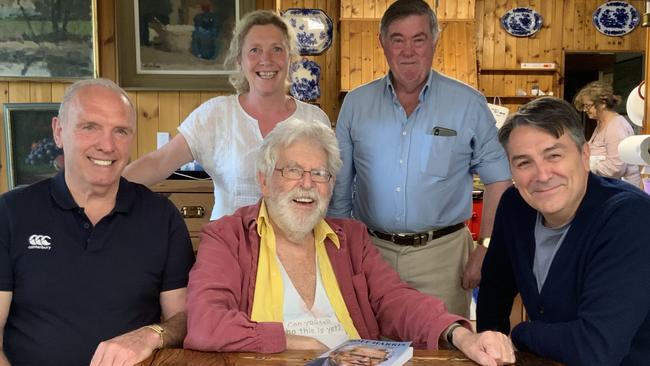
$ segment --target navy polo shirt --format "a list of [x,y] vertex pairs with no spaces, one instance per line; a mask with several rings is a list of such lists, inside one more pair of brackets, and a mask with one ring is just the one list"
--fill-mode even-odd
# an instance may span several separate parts
[[13,190],[0,197],[0,291],[14,292],[4,333],[4,350],[12,365],[88,365],[97,346],[100,342],[160,320],[161,312],[159,298],[161,292],[186,287],[194,256],[187,229],[179,212],[168,199],[152,192],[144,186],[120,179],[115,208],[94,226],[73,199],[61,174],[24,188]]

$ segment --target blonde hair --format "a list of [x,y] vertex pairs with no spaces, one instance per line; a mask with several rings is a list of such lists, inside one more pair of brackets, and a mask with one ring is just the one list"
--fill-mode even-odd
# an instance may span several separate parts
[[613,87],[607,83],[599,81],[593,81],[582,88],[575,96],[573,102],[576,109],[583,112],[585,105],[589,105],[584,100],[588,100],[596,106],[600,105],[604,105],[610,110],[617,106],[621,101],[621,97],[613,94]]
[[[289,62],[287,66],[289,69],[292,62],[298,60],[298,47],[295,34],[292,29],[279,15],[274,12],[266,10],[258,10],[246,14],[240,21],[234,31],[230,44],[229,52],[225,60],[224,64],[227,68],[236,70],[236,73],[230,75],[229,80],[231,84],[236,90],[239,95],[250,90],[249,84],[241,68],[241,59],[242,49],[245,38],[253,26],[260,25],[272,25],[278,28],[282,32],[289,57]],[[287,79],[285,83],[287,90],[291,83],[289,70],[287,70]]]

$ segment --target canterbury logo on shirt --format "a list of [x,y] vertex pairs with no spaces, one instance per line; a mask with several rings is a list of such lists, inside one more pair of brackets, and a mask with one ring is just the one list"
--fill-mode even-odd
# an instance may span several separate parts
[[51,248],[51,237],[47,235],[41,235],[35,234],[30,236],[28,240],[29,244],[28,249],[35,249],[50,250]]

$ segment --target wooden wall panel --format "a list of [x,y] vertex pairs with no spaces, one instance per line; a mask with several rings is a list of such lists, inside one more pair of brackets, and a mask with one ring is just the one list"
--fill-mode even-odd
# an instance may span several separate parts
[[[341,61],[340,86],[341,91],[347,91],[385,75],[389,70],[379,40],[379,19],[341,19],[341,36],[340,57]],[[473,86],[477,86],[476,39],[475,21],[461,20],[440,21],[441,33],[434,56],[433,68],[447,75],[458,79]]]
[[[564,51],[643,51],[646,47],[646,34],[640,27],[624,37],[608,37],[601,34],[591,25],[591,14],[603,0],[440,0],[437,12],[444,29],[434,59],[434,68],[478,87],[489,96],[513,94],[518,87],[529,89],[534,84],[538,84],[543,90],[552,89],[560,95]],[[380,17],[393,0],[255,0],[258,9],[283,10],[293,7],[321,8],[331,17],[335,25],[334,45],[323,55],[312,57],[321,67],[321,97],[318,102],[334,123],[340,106],[340,92],[385,75],[387,67],[378,39],[378,25]],[[136,158],[155,148],[155,132],[165,131],[175,136],[178,124],[202,102],[219,93],[176,91],[131,91],[129,94],[138,112],[139,131],[132,158]],[[115,80],[117,75],[114,0],[97,0],[99,59],[100,76]],[[7,80],[0,82],[0,102],[60,102],[69,83]],[[544,16],[544,27],[532,37],[516,38],[506,34],[500,25],[499,18],[509,9],[516,6],[531,6]],[[559,74],[485,71],[484,69],[515,68],[523,61],[553,61],[559,65]],[[0,193],[7,189],[3,137],[0,141]],[[510,98],[501,101],[513,110],[527,99]],[[643,0],[629,0],[641,12],[644,8]],[[477,61],[484,71],[479,74],[476,68]],[[432,7],[437,0],[426,0]]]
[[[513,97],[519,88],[529,94],[533,85],[537,85],[545,92],[551,91],[558,96],[562,95],[562,75],[565,51],[640,51],[644,49],[645,35],[640,27],[624,37],[608,37],[599,33],[592,24],[591,18],[594,11],[602,2],[601,0],[476,0],[476,14],[484,14],[477,17],[477,49],[480,71],[478,81],[479,87],[488,97],[497,96],[506,97],[504,102],[513,110],[519,105],[526,102],[531,98]],[[515,37],[506,33],[500,24],[500,17],[510,9],[518,6],[526,6],[535,9],[542,15],[544,22],[542,29],[531,37]],[[558,73],[517,71],[521,62],[555,62],[558,66]],[[639,9],[644,9],[643,1],[631,0],[630,3]]]
[[[623,51],[630,50],[639,51],[645,49],[645,33],[642,27],[638,27],[629,34],[621,37],[611,37],[601,34],[592,24],[592,15],[596,8],[604,2],[601,0],[553,0],[563,8],[564,23],[563,27],[562,48],[568,51],[594,51],[598,50],[607,51]],[[635,7],[642,13],[645,8],[645,2],[641,0],[629,0],[628,2]]]
[[[316,62],[321,67],[321,78],[320,82],[321,96],[316,102],[326,113],[332,122],[335,123],[339,108],[339,68],[340,56],[338,50],[339,39],[338,20],[342,5],[338,0],[277,0],[277,6],[281,12],[289,8],[317,8],[322,10],[333,20],[334,26],[333,36],[334,38],[332,46],[321,55],[305,57]],[[356,0],[352,2],[363,11],[366,6],[374,11],[374,0]]]
[[[340,16],[342,20],[357,19],[377,20],[380,19],[387,7],[391,5],[395,0],[340,0]],[[436,0],[425,0],[436,12],[440,20],[474,19],[475,11],[475,0],[440,0],[437,9],[435,7]]]

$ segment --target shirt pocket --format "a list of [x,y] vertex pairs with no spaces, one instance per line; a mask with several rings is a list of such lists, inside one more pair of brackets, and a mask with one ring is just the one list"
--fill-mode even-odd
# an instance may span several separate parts
[[448,174],[455,143],[458,136],[439,136],[428,134],[424,134],[422,138],[421,163],[421,169],[422,173],[438,177],[446,177]]

